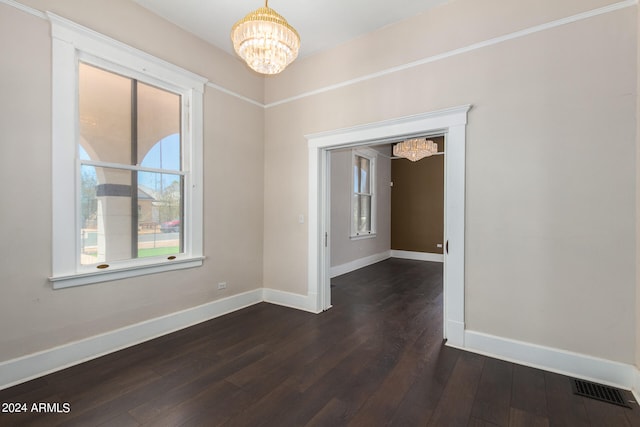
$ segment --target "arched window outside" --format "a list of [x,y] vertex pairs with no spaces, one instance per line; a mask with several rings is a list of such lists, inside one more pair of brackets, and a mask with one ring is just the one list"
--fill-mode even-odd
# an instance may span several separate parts
[[[72,23],[52,17],[54,106],[53,119],[57,124],[53,133],[53,273],[50,279],[56,288],[87,284],[202,265],[202,97],[205,79]],[[70,206],[75,206],[76,215],[69,215]]]

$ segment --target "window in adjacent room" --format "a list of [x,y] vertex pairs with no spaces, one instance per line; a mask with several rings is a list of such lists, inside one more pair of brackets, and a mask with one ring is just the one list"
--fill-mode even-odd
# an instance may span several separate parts
[[371,236],[375,235],[375,169],[376,151],[369,149],[354,149],[352,152],[352,179],[351,222],[351,237],[354,238]]
[[51,278],[56,288],[85,284],[202,265],[202,96],[204,79],[58,17],[52,16],[53,50],[53,255],[53,274]]

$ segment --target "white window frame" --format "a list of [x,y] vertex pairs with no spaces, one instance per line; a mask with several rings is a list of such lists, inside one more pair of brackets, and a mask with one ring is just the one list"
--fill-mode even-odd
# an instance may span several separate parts
[[[203,167],[202,162],[203,140],[203,96],[206,79],[197,75],[51,13],[46,13],[51,23],[52,41],[52,275],[49,279],[55,289],[115,280],[149,274],[200,266],[203,262]],[[142,82],[168,89],[180,95],[182,100],[182,112],[181,125],[184,183],[184,251],[173,259],[155,257],[109,262],[108,269],[98,269],[94,266],[88,267],[80,264],[80,238],[78,225],[80,216],[78,142],[78,65],[80,60],[108,70],[123,73]]]
[[[377,151],[372,149],[363,148],[352,149],[352,153],[350,167],[351,184],[349,193],[351,198],[350,221],[350,239],[354,240],[372,238],[376,236],[377,196],[377,175]],[[369,173],[371,197],[371,229],[369,233],[360,234],[357,230],[357,225],[354,220],[353,213],[355,205],[354,198],[354,186],[355,186],[353,169],[355,162],[356,156],[365,158],[369,160],[369,165],[370,169]]]

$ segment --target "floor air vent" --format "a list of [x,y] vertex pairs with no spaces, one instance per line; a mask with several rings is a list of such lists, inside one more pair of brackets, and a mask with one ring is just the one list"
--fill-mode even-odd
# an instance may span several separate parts
[[574,394],[583,396],[599,400],[605,402],[629,408],[631,407],[626,403],[622,393],[619,389],[599,384],[573,378],[572,383]]

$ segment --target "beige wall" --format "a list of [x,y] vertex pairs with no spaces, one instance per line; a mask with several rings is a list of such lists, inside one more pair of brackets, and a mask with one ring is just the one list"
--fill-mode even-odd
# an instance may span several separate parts
[[378,150],[385,155],[377,155],[375,184],[377,201],[376,222],[376,234],[374,238],[350,239],[352,182],[352,158],[351,149],[334,150],[331,154],[331,258],[330,267],[337,266],[366,257],[390,251],[390,227],[391,205],[390,182],[391,162],[389,157],[391,153],[390,146],[371,148]]
[[[0,362],[205,303],[262,286],[263,206],[263,109],[207,87],[204,98],[204,231],[205,260],[203,267],[54,291],[47,279],[51,274],[51,43],[49,21],[0,3],[0,39],[8,42],[0,44],[0,91],[3,101],[0,107],[0,179],[4,183],[0,219],[3,225],[0,259]],[[140,8],[131,1],[23,1],[41,10],[47,9],[202,75],[217,83],[258,100],[262,98],[262,79],[251,74],[240,62]],[[220,280],[229,283],[226,291],[218,291],[216,285]]]
[[[636,218],[636,309],[636,316],[635,320],[636,332],[635,340],[636,344],[636,365],[640,370],[640,166],[640,76],[640,28],[637,28],[637,68],[639,71],[637,74],[637,86],[636,97],[637,101],[636,108],[636,124],[637,128],[636,135],[636,208],[635,212]],[[638,9],[637,19],[640,24],[640,6]],[[636,387],[640,387],[640,384],[636,384]]]
[[[265,213],[264,286],[306,295],[307,278],[307,227],[296,223],[296,216],[307,209],[307,145],[303,135],[465,104],[473,104],[467,129],[466,242],[465,312],[467,329],[627,363],[635,361],[635,240],[636,26],[637,14],[635,6],[578,21],[329,90],[267,108],[265,132]],[[296,62],[280,76],[266,80],[266,101],[270,102],[469,45],[608,4],[614,1],[521,2],[458,0],[428,13],[342,45],[338,48]]]

